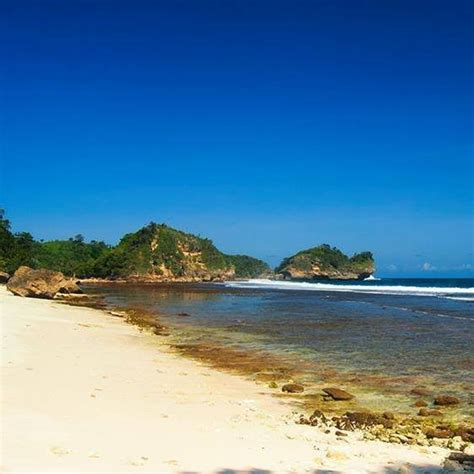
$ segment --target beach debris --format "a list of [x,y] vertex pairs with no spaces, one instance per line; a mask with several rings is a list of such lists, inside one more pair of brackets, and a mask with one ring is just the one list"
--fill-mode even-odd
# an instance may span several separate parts
[[315,410],[311,416],[309,418],[310,424],[315,425],[319,422],[321,422],[325,424],[329,421],[321,410]]
[[316,409],[311,416],[300,415],[295,421],[299,424],[317,426],[328,434],[334,433],[338,436],[342,436],[337,431],[361,431],[365,440],[377,440],[390,443],[441,447],[461,451],[474,455],[474,450],[469,451],[471,444],[474,440],[474,428],[463,425],[442,424],[434,425],[432,420],[428,419],[424,427],[418,418],[403,418],[390,412],[374,413],[369,411],[347,412],[340,416],[327,417],[321,410]]
[[335,420],[333,419],[337,428],[344,430],[348,430],[352,431],[357,428],[362,429],[379,425],[383,426],[385,428],[392,428],[394,424],[394,420],[386,417],[382,414],[382,415],[370,412],[360,411],[362,412],[347,412]]
[[274,389],[278,388],[278,384],[274,381],[273,381],[271,382],[270,382],[268,386],[270,386],[268,387]]
[[115,317],[122,318],[124,318],[126,315],[127,314],[123,312],[113,311],[109,311],[109,314]]
[[342,389],[334,387],[330,387],[328,388],[324,388],[322,391],[334,400],[337,401],[345,401],[350,400],[354,398],[354,395],[353,395],[346,391]]
[[60,294],[83,293],[74,280],[67,278],[60,272],[43,269],[35,270],[25,266],[20,266],[12,277],[7,281],[7,289],[17,296],[42,298],[51,299]]
[[[308,418],[307,419],[304,415],[300,415],[299,419],[297,420],[297,424],[309,425],[314,426],[322,425],[323,426],[327,426],[329,420],[326,418],[323,412],[319,410],[315,410],[312,415]],[[330,431],[331,430],[326,431],[329,433]]]
[[434,405],[443,406],[455,405],[460,403],[460,401],[458,397],[447,395],[441,395],[434,398]]
[[8,273],[1,271],[0,272],[0,284],[4,284],[7,283],[10,278],[10,275]]
[[288,393],[300,393],[304,392],[304,386],[300,384],[296,383],[289,383],[282,386],[282,391]]

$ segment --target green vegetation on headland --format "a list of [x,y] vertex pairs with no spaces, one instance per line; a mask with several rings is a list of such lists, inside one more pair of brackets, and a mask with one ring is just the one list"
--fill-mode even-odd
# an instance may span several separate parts
[[336,248],[325,244],[298,252],[294,255],[283,260],[281,264],[276,268],[275,272],[284,278],[301,280],[322,279],[362,279],[371,275],[375,270],[375,263],[371,252],[363,252],[349,257]]
[[207,281],[219,279],[246,278],[257,277],[270,272],[268,265],[262,261],[245,255],[227,255],[219,251],[210,240],[174,229],[164,224],[151,223],[134,233],[125,234],[117,246],[111,246],[99,241],[86,242],[80,234],[67,240],[35,241],[29,233],[11,233],[9,221],[5,219],[2,211],[0,215],[0,269],[11,274],[22,264],[34,268],[44,268],[59,271],[67,275],[79,278],[138,279],[146,279],[160,281]]
[[[163,224],[151,223],[135,232],[124,235],[117,246],[111,246],[101,241],[86,242],[81,234],[67,240],[37,241],[28,232],[12,233],[9,222],[0,211],[0,270],[12,274],[22,265],[59,271],[66,275],[80,278],[129,279],[160,281],[206,281],[273,276],[273,272],[264,261],[244,255],[227,255],[217,249],[211,240],[177,230]],[[325,279],[362,279],[372,274],[375,269],[373,255],[368,251],[349,257],[336,248],[324,244],[300,252],[282,261],[275,271],[276,277],[298,280]]]

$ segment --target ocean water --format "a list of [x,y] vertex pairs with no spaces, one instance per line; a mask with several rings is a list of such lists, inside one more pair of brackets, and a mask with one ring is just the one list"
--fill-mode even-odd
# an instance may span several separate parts
[[258,376],[261,372],[300,381],[317,391],[324,385],[336,384],[354,392],[361,407],[373,409],[394,409],[409,414],[414,412],[414,398],[408,393],[414,386],[425,386],[436,394],[453,394],[461,398],[461,404],[448,412],[453,418],[473,421],[474,407],[474,279],[383,279],[358,282],[319,282],[309,283],[257,280],[208,284],[158,284],[90,286],[88,290],[100,293],[111,307],[136,306],[153,311],[161,322],[172,328],[170,342],[183,352],[211,363]]

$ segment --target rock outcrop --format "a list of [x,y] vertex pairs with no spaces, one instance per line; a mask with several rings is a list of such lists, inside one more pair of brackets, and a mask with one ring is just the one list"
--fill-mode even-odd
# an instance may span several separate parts
[[25,266],[21,266],[9,280],[7,284],[7,289],[17,296],[43,298],[49,299],[53,298],[58,294],[82,293],[81,290],[74,281],[64,276],[62,273],[50,270],[41,269],[35,270]]
[[279,267],[276,268],[275,272],[280,278],[292,280],[313,280],[317,279],[340,280],[360,280],[368,277],[374,273],[375,269],[375,263],[371,252],[363,252],[349,257],[336,248],[324,244],[316,247],[301,251],[294,255],[283,260]]

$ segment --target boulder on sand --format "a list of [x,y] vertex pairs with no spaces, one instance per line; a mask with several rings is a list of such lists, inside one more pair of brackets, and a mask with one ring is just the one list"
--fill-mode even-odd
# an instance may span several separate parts
[[60,272],[50,270],[42,269],[35,270],[25,266],[21,266],[9,280],[7,284],[7,289],[17,296],[53,299],[58,293],[66,294],[75,293],[83,293],[74,280],[66,277]]

